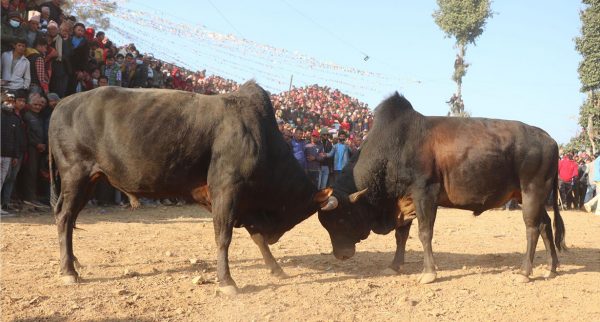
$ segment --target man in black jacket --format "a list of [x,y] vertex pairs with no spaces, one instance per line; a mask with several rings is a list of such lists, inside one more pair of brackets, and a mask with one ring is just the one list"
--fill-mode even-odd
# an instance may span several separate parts
[[44,123],[40,113],[42,109],[46,106],[47,102],[45,98],[41,96],[30,96],[30,103],[29,108],[23,117],[24,120],[27,125],[27,159],[24,164],[20,179],[23,203],[39,208],[47,207],[38,202],[37,192],[39,173],[39,166],[41,161],[42,153],[46,151],[47,147],[44,141]]
[[21,114],[26,105],[27,90],[18,90],[14,95],[14,102],[8,100],[7,104],[2,103],[1,132],[1,151],[2,169],[1,174],[2,198],[2,216],[9,215],[3,210],[8,210],[8,204],[11,198],[12,192],[26,149],[26,136],[27,134],[25,124],[21,116]]

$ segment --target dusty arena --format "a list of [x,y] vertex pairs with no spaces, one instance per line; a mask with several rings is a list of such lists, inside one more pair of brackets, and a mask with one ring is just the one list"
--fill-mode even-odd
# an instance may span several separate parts
[[358,245],[356,256],[343,263],[332,256],[328,237],[315,215],[288,233],[271,249],[290,278],[280,279],[270,276],[264,265],[258,249],[243,228],[235,230],[230,253],[231,272],[242,292],[236,298],[224,298],[215,294],[215,243],[211,216],[196,206],[168,207],[145,207],[134,211],[118,208],[90,208],[83,211],[74,238],[75,253],[84,267],[79,269],[83,282],[74,286],[62,286],[58,274],[58,245],[53,216],[47,213],[28,213],[1,222],[1,297],[2,321],[362,321],[366,320],[395,321],[457,320],[464,321],[600,321],[600,217],[581,212],[563,211],[570,252],[560,254],[559,277],[549,280],[544,279],[546,255],[541,238],[538,245],[532,282],[525,284],[515,282],[515,273],[521,263],[525,246],[525,230],[520,211],[489,211],[476,218],[464,211],[440,209],[435,227],[434,252],[438,269],[438,282],[422,286],[414,280],[422,268],[422,250],[414,224],[407,245],[407,262],[404,274],[393,276],[381,274],[393,257],[395,246],[393,233],[385,236],[373,235]]

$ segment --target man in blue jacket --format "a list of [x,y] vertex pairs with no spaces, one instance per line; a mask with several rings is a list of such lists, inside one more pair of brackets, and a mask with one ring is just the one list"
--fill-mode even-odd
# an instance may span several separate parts
[[333,183],[346,165],[349,162],[351,154],[351,149],[346,143],[346,132],[340,131],[338,135],[338,142],[335,144],[330,152],[325,155],[328,157],[333,157],[334,161],[333,168],[333,174],[332,183]]
[[306,171],[307,167],[307,161],[306,157],[305,150],[306,143],[303,138],[304,136],[304,131],[299,127],[294,130],[294,135],[292,141],[291,139],[291,144],[294,157],[298,161],[302,168]]

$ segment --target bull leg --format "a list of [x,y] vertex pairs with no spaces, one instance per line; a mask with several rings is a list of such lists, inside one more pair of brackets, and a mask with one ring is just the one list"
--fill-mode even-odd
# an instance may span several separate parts
[[56,208],[55,218],[57,226],[60,252],[60,271],[64,284],[72,284],[77,282],[79,278],[74,266],[77,260],[73,252],[73,245],[72,241],[73,231],[78,214],[84,206],[86,202],[87,193],[90,189],[90,181],[88,176],[89,172],[80,167],[72,167],[69,171],[62,176],[62,185],[61,198],[59,198],[59,203]]
[[259,233],[250,234],[252,239],[256,244],[258,246],[266,265],[269,269],[271,274],[278,277],[283,278],[287,277],[287,276],[282,269],[272,254],[268,245],[263,236]]
[[529,276],[532,273],[533,261],[538,240],[540,235],[540,231],[542,214],[542,206],[531,193],[523,195],[523,219],[525,223],[527,243],[526,253],[522,264],[521,271],[522,277],[518,280],[525,283],[529,281]]
[[430,190],[425,192],[421,198],[414,198],[416,208],[416,212],[418,220],[419,238],[422,244],[424,252],[424,266],[422,274],[418,277],[417,281],[422,284],[426,284],[435,281],[436,277],[436,271],[432,248],[433,229],[436,217],[437,206],[435,197],[438,193],[433,191],[434,189],[430,187]]
[[540,227],[540,231],[547,253],[548,265],[549,271],[545,274],[545,278],[552,278],[556,276],[556,271],[558,264],[558,258],[555,246],[552,238],[553,234],[552,229],[550,218],[544,208],[541,222]]
[[405,250],[407,240],[409,236],[410,228],[412,224],[412,220],[402,226],[398,227],[395,231],[396,245],[397,246],[394,258],[392,262],[389,267],[384,270],[384,274],[393,275],[401,272],[403,268],[404,264]]
[[228,261],[228,251],[232,238],[234,213],[237,206],[233,191],[229,188],[228,190],[217,195],[213,200],[214,217],[213,221],[215,233],[215,238],[217,246],[217,276],[219,283],[219,287],[218,291],[227,296],[233,296],[237,294],[237,287],[231,276]]

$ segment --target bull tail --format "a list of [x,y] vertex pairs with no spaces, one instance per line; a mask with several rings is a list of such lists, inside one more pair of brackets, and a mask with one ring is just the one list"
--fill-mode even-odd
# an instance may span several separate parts
[[49,145],[48,150],[49,155],[48,156],[49,168],[50,190],[50,203],[55,215],[61,210],[57,206],[59,205],[59,201],[60,197],[57,190],[54,166],[54,161],[53,159],[51,145]]
[[560,251],[567,251],[565,239],[565,227],[564,222],[560,214],[558,202],[558,196],[559,192],[558,183],[558,176],[556,175],[553,182],[553,198],[552,196],[553,201],[554,221],[554,228],[555,232],[554,241],[556,248]]

